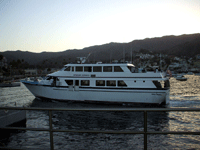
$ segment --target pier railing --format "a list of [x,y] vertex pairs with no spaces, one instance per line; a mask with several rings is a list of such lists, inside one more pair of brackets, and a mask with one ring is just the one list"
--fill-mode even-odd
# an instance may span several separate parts
[[[97,133],[108,134],[143,134],[144,136],[144,149],[147,150],[147,135],[154,134],[176,134],[195,135],[200,135],[200,131],[196,132],[192,132],[188,131],[187,132],[183,131],[147,131],[147,113],[150,112],[167,112],[171,111],[186,112],[199,112],[200,108],[115,108],[66,108],[68,109],[60,108],[36,108],[30,107],[32,108],[26,107],[28,108],[22,107],[0,107],[0,109],[7,110],[21,110],[40,111],[48,111],[49,113],[49,127],[48,129],[44,128],[32,128],[12,127],[6,127],[0,128],[0,129],[7,130],[20,130],[39,131],[48,131],[50,134],[50,149],[53,150],[54,148],[53,132],[64,132],[83,133],[94,133],[99,134]],[[92,112],[99,111],[107,111],[126,112],[143,112],[144,114],[144,130],[142,131],[118,131],[114,130],[109,131],[95,130],[69,130],[57,129],[53,129],[52,124],[52,111],[94,111]],[[19,148],[3,147],[1,145],[0,149],[19,149]],[[26,148],[21,148],[22,149],[28,149]]]

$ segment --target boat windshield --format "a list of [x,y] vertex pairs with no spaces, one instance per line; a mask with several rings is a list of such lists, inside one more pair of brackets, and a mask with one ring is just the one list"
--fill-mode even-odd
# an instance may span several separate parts
[[60,71],[64,71],[67,67],[66,66],[61,69],[60,70]]
[[166,88],[170,88],[170,84],[169,80],[165,80],[164,83],[164,87]]
[[158,87],[159,89],[162,88],[168,88],[166,89],[170,88],[170,84],[169,80],[164,80],[166,81],[153,81],[153,82],[157,89]]
[[51,76],[47,76],[46,75],[45,80],[49,80],[54,78]]
[[66,67],[62,67],[64,68],[60,69],[60,71],[64,71]]
[[133,73],[138,73],[138,69],[133,66],[127,66],[128,69]]

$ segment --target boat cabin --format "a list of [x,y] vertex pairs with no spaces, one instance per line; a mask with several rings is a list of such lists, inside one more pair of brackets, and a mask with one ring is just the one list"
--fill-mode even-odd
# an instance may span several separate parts
[[53,86],[62,86],[66,87],[70,86],[89,87],[120,88],[125,88],[123,87],[132,88],[151,88],[153,87],[159,89],[164,89],[169,88],[169,83],[167,78],[163,78],[162,74],[157,72],[149,72],[141,71],[132,64],[69,64],[60,70],[60,71],[53,73],[46,77],[47,84],[51,84]]

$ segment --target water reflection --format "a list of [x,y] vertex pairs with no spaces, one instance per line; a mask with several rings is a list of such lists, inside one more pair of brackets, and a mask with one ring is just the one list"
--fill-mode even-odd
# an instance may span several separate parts
[[[142,112],[113,112],[115,111],[109,112],[100,112],[102,111],[97,112],[89,111],[91,112],[85,111],[53,111],[52,116],[54,117],[52,117],[54,128],[61,129],[65,129],[88,130],[127,130],[142,131],[144,126],[144,113]],[[113,108],[133,108],[144,107],[144,105],[126,105],[116,104],[110,105],[99,103],[101,104],[84,103],[76,102],[72,103],[72,102],[43,101],[35,99],[32,104],[31,107],[39,107],[37,106],[48,108],[89,108],[87,109],[94,108],[108,108],[106,109]],[[168,127],[168,112],[148,112],[148,121],[148,129],[159,131],[162,131],[163,129]],[[148,108],[153,106],[151,105],[145,105]]]

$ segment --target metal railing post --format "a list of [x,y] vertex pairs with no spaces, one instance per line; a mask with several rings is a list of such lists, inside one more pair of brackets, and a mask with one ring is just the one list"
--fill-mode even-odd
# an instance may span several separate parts
[[49,127],[50,141],[50,146],[51,150],[54,150],[53,135],[52,126],[52,112],[53,111],[49,110]]
[[[89,108],[91,109],[85,108],[70,108],[66,109],[56,108],[36,108],[26,107],[28,108],[22,107],[0,107],[0,110],[23,110],[48,111],[49,115],[49,128],[32,128],[24,127],[26,128],[18,127],[0,127],[1,130],[16,130],[35,131],[43,131],[47,132],[48,131],[50,135],[50,144],[51,150],[54,150],[54,146],[53,135],[54,132],[64,132],[85,133],[89,133],[116,134],[143,134],[144,136],[144,149],[147,150],[147,135],[156,134],[172,134],[172,135],[176,134],[195,135],[200,135],[200,131],[147,131],[147,112],[163,112],[176,111],[181,112],[179,111],[188,112],[200,112],[200,108],[152,108],[119,108],[115,109],[111,108],[112,109],[104,108]],[[142,131],[116,131],[110,130],[112,131],[92,130],[69,130],[64,129],[64,130],[57,129],[53,129],[52,124],[52,111],[120,111],[143,112],[144,112],[144,130]],[[18,149],[16,148],[4,147],[0,146],[0,149]]]
[[147,150],[147,111],[144,111],[144,150]]

